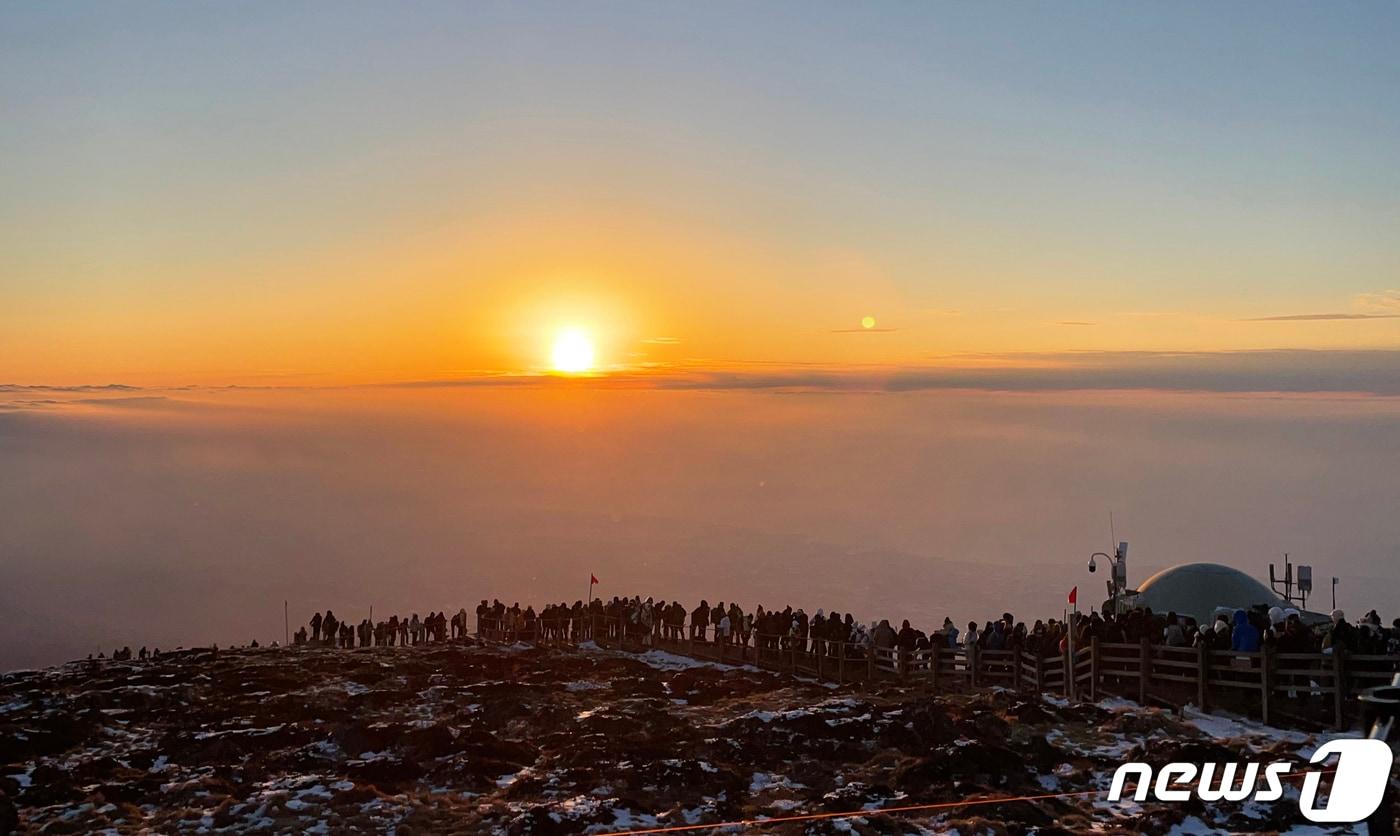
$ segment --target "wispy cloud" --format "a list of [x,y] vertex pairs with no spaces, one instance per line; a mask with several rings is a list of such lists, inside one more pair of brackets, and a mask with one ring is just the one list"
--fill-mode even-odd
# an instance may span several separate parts
[[1063,326],[1094,326],[1098,324],[1095,322],[1066,320],[1064,321],[1058,321],[1053,324]]
[[122,384],[74,385],[63,386],[51,385],[36,385],[0,384],[0,393],[25,392],[65,392],[70,393],[116,391],[140,391],[140,387]]
[[899,330],[895,328],[877,327],[867,328],[861,327],[859,328],[831,329],[829,333],[839,334],[856,333],[892,333]]
[[901,392],[922,390],[963,389],[994,391],[1147,390],[1228,393],[1282,392],[1287,393],[1334,393],[1351,392],[1400,397],[1400,351],[1259,351],[1210,353],[1100,352],[1008,356],[999,366],[900,368],[881,371],[805,370],[797,369],[750,373],[739,371],[699,372],[659,378],[650,383],[660,388]]
[[1369,310],[1382,311],[1400,311],[1400,289],[1388,289],[1377,292],[1361,294],[1356,297],[1355,301],[1358,307]]
[[1268,350],[1228,352],[1197,352],[1105,351],[954,356],[942,358],[934,365],[911,367],[785,365],[777,363],[729,364],[710,363],[659,369],[637,369],[588,378],[501,376],[444,381],[418,381],[387,385],[413,387],[542,386],[587,386],[605,388],[843,392],[896,392],[957,389],[995,391],[1145,390],[1221,393],[1358,393],[1400,397],[1400,350]]
[[107,407],[142,408],[165,405],[169,398],[163,395],[138,395],[134,396],[103,398],[85,398],[75,399],[74,403],[97,405]]
[[1312,313],[1308,314],[1300,314],[1247,318],[1238,321],[1249,322],[1286,322],[1309,321],[1338,321],[1361,320],[1379,320],[1400,318],[1400,313],[1388,314],[1339,313]]

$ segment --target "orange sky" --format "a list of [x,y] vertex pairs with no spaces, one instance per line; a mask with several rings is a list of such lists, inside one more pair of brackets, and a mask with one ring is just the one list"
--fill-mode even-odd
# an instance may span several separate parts
[[[840,248],[779,251],[721,233],[649,222],[547,217],[484,221],[388,240],[349,241],[334,249],[269,259],[238,253],[216,263],[146,270],[134,287],[119,281],[88,286],[48,308],[39,293],[9,311],[0,340],[0,381],[55,384],[119,382],[145,385],[295,383],[329,384],[453,378],[482,373],[532,373],[547,369],[552,341],[562,328],[582,328],[594,339],[600,371],[667,368],[742,369],[756,363],[792,367],[920,367],[967,363],[965,355],[1098,350],[1170,351],[1394,346],[1400,319],[1240,322],[1265,310],[1227,302],[1214,308],[1153,311],[1109,310],[1100,301],[1029,299],[1002,306],[996,266],[946,273],[947,292],[912,287],[876,256]],[[1349,310],[1382,310],[1381,302],[1353,299],[1335,303]],[[876,317],[874,330],[860,327],[866,315]]]
[[1400,348],[1400,99],[1392,12],[1370,22],[1301,7],[1280,12],[1265,29],[1250,8],[1044,10],[888,8],[882,10],[691,7],[656,9],[441,7],[406,19],[373,6],[322,14],[270,4],[237,12],[8,7],[0,15],[0,93],[7,105],[0,158],[0,383],[149,385],[384,381],[540,370],[560,327],[590,330],[603,368],[923,367],[967,354],[1079,351]]

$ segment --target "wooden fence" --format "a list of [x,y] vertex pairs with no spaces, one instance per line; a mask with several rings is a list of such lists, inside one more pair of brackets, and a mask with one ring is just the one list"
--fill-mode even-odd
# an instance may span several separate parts
[[959,692],[992,687],[1094,700],[1115,695],[1148,704],[1176,707],[1191,703],[1203,710],[1222,708],[1276,725],[1346,728],[1360,716],[1355,696],[1365,688],[1389,683],[1400,667],[1399,656],[1345,654],[1216,651],[1141,643],[1102,643],[1095,639],[1086,647],[1046,656],[1020,651],[940,646],[918,651],[865,647],[861,644],[753,634],[748,641],[707,639],[704,634],[691,636],[689,624],[679,632],[659,625],[648,634],[629,622],[606,616],[596,616],[581,623],[536,621],[531,629],[502,630],[496,623],[479,619],[476,634],[486,640],[570,647],[589,640],[601,646],[635,651],[659,649],[700,660],[739,664],[843,683],[885,681],[922,682],[940,691]]

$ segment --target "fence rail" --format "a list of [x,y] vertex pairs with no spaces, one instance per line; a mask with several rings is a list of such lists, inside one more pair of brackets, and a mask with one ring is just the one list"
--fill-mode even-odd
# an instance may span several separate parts
[[660,649],[702,660],[745,665],[844,683],[883,681],[924,682],[941,691],[958,692],[996,686],[1019,691],[1061,693],[1067,697],[1095,699],[1111,694],[1147,703],[1180,706],[1191,702],[1204,711],[1218,706],[1277,725],[1331,726],[1341,729],[1361,716],[1355,696],[1365,687],[1388,683],[1400,667],[1400,656],[1335,653],[1305,653],[1214,651],[1140,643],[1103,643],[1096,639],[1075,651],[1042,656],[1023,650],[991,650],[941,646],[911,651],[824,640],[760,634],[713,637],[715,631],[658,624],[649,629],[617,617],[596,615],[580,619],[544,620],[509,626],[490,619],[478,619],[477,636],[485,640],[572,648],[588,640],[601,646],[631,650]]

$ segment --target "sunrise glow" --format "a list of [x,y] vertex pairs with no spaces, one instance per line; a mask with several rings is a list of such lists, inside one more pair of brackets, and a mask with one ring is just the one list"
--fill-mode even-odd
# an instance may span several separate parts
[[557,334],[551,353],[551,367],[555,372],[567,374],[577,374],[593,371],[595,364],[595,351],[592,341],[586,333],[579,329],[567,329]]

